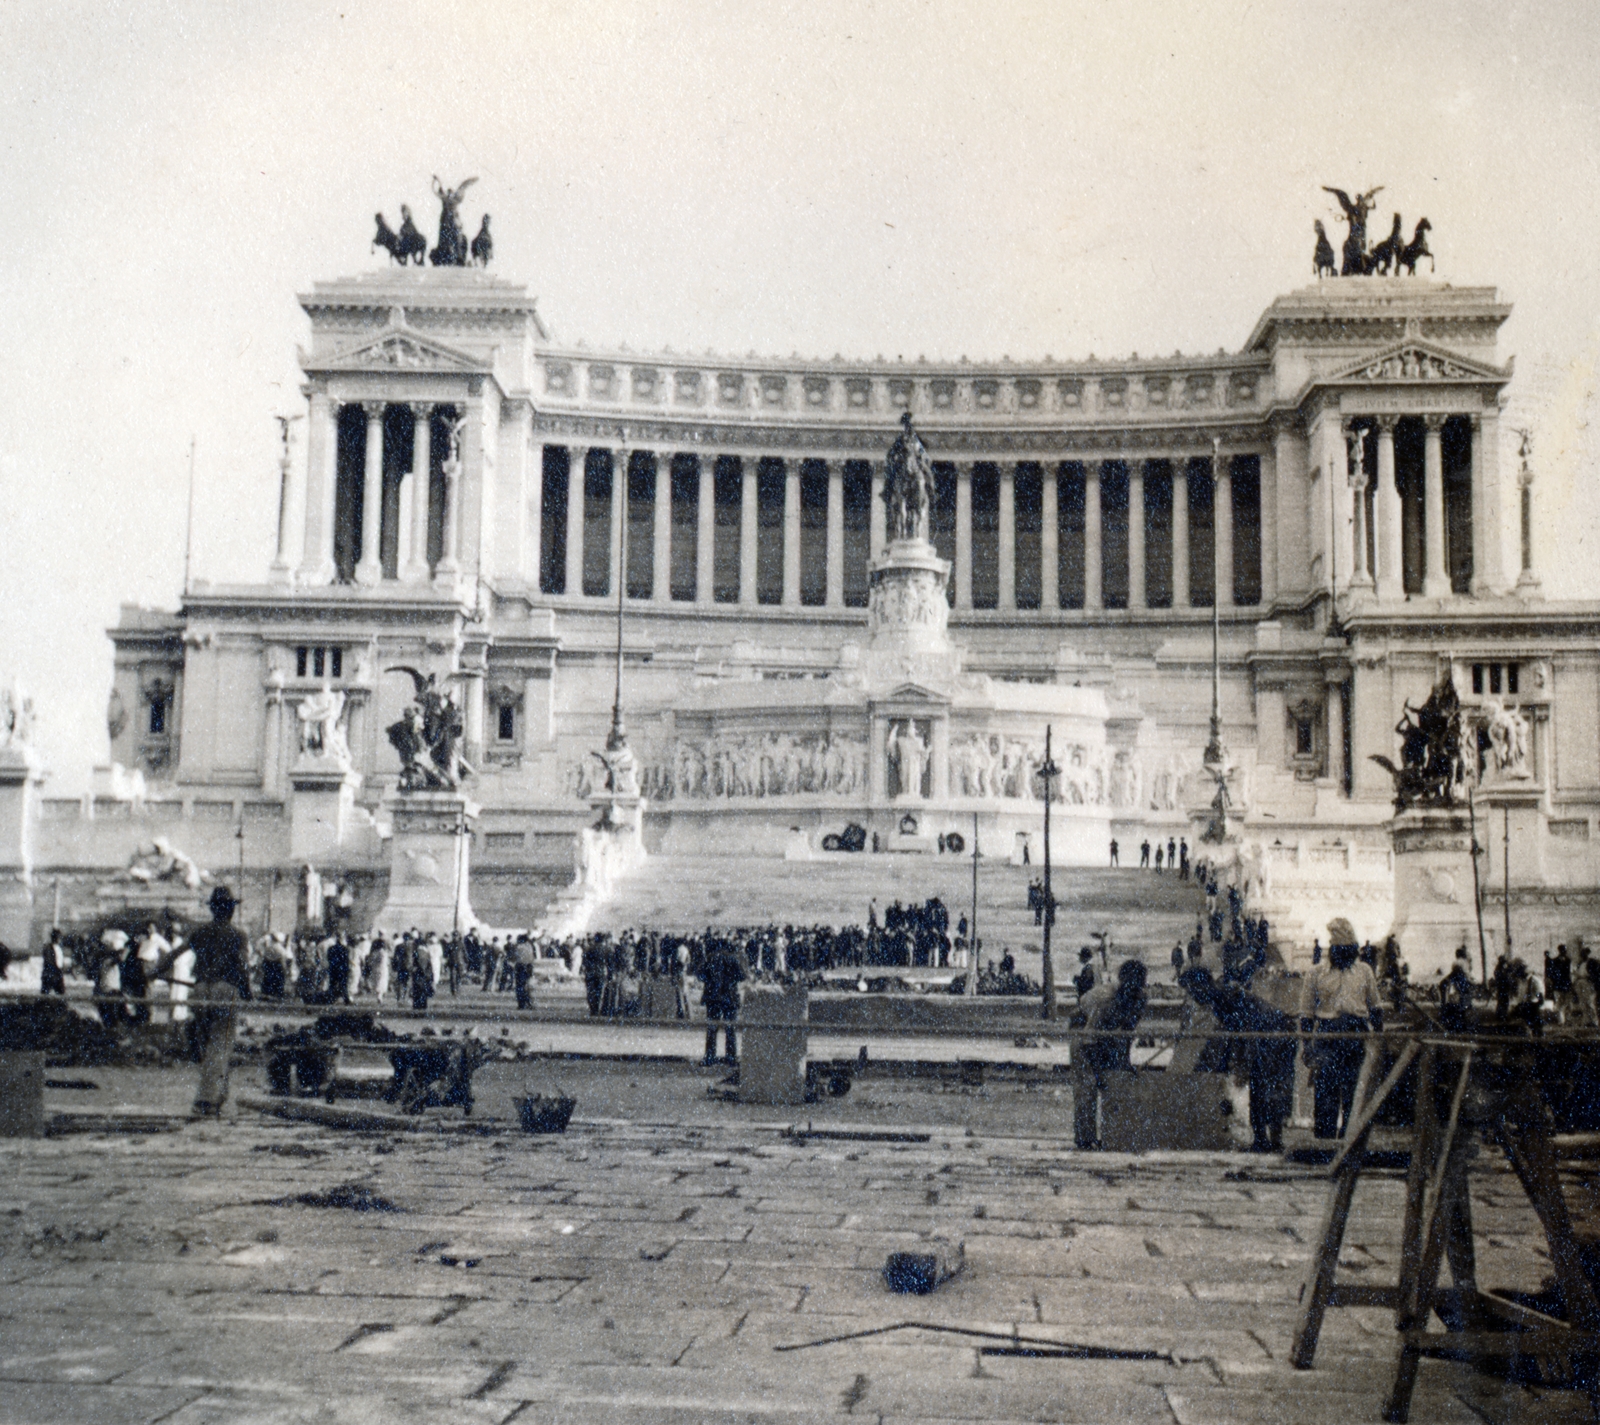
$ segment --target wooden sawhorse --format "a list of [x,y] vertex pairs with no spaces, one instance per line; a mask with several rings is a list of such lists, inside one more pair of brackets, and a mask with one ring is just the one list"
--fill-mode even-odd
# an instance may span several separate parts
[[[1351,1119],[1330,1170],[1331,1188],[1301,1300],[1290,1360],[1297,1369],[1311,1369],[1324,1316],[1329,1307],[1360,1306],[1394,1308],[1400,1349],[1394,1383],[1383,1413],[1384,1421],[1407,1422],[1420,1358],[1428,1353],[1473,1359],[1561,1358],[1587,1389],[1591,1408],[1600,1419],[1600,1307],[1575,1240],[1531,1052],[1503,1036],[1419,1036],[1407,1040],[1389,1071],[1374,1089],[1376,1053],[1370,1045],[1358,1081]],[[1568,1318],[1564,1321],[1477,1287],[1467,1169],[1475,1128],[1503,1148],[1545,1231]],[[1336,1271],[1349,1212],[1375,1117],[1413,1063],[1417,1066],[1415,1128],[1408,1176],[1399,1279],[1393,1287],[1338,1284]],[[1425,1329],[1434,1310],[1450,1329],[1443,1335]],[[1437,1285],[1444,1258],[1450,1262],[1453,1290]]]

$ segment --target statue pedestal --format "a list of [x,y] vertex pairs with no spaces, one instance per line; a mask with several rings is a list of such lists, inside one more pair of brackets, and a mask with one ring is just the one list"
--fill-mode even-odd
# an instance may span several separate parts
[[0,941],[16,952],[26,953],[32,948],[30,940],[33,916],[33,862],[40,786],[43,776],[39,754],[26,743],[0,749]]
[[1477,964],[1477,933],[1469,817],[1466,808],[1413,808],[1396,815],[1390,824],[1394,850],[1395,933],[1414,984],[1426,983],[1450,969],[1456,949],[1465,942]]
[[316,865],[334,859],[345,842],[351,827],[355,793],[363,780],[343,759],[325,755],[302,754],[290,770],[291,802],[290,853],[293,860]]
[[599,813],[596,823],[579,831],[574,881],[555,897],[540,923],[548,935],[559,939],[584,934],[594,911],[612,896],[620,879],[646,860],[642,829],[646,800],[638,795],[606,793],[590,798],[591,809]]
[[398,792],[388,804],[392,825],[389,895],[372,928],[391,936],[409,929],[446,934],[466,930],[478,923],[469,901],[469,853],[471,828],[480,808],[458,792]]

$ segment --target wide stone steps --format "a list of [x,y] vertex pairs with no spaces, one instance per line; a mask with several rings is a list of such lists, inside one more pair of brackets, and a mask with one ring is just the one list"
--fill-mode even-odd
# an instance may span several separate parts
[[[628,876],[612,898],[592,915],[590,929],[617,932],[630,928],[686,933],[707,928],[778,924],[839,926],[866,923],[869,901],[876,900],[879,918],[890,903],[919,904],[937,894],[949,909],[951,924],[972,912],[972,862],[956,857],[865,854],[809,861],[719,856],[655,856]],[[1120,953],[1138,952],[1154,964],[1164,964],[1175,941],[1189,937],[1205,905],[1195,885],[1149,871],[1064,868],[1053,871],[1052,885],[1059,906],[1053,942],[1059,967],[1097,932],[1108,932]],[[1027,886],[1041,868],[980,861],[977,917],[986,960],[1010,948],[1024,968],[1037,963],[1041,933],[1027,907]]]

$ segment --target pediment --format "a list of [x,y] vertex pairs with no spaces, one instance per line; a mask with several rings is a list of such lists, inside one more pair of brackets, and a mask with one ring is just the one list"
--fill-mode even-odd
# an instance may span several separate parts
[[489,370],[489,365],[466,353],[431,339],[402,326],[391,325],[376,337],[366,338],[319,361],[302,361],[306,370],[363,372],[404,370],[409,371],[480,374]]
[[949,702],[948,695],[916,682],[905,682],[892,687],[877,699],[881,702],[924,702],[943,706]]
[[1321,379],[1326,383],[1419,382],[1501,381],[1509,380],[1510,370],[1469,359],[1431,342],[1410,338],[1349,363]]

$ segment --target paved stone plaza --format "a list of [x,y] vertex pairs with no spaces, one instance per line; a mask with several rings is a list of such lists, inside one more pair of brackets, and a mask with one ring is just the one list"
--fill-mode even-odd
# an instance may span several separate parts
[[[0,1141],[0,1418],[7,1422],[523,1421],[948,1420],[1352,1422],[1377,1419],[1395,1362],[1391,1314],[1373,1309],[1330,1312],[1314,1373],[1286,1365],[1296,1299],[1326,1188],[1318,1169],[1238,1154],[1131,1157],[1073,1152],[1069,1140],[926,1127],[895,1142],[877,1125],[852,1138],[845,1108],[829,1114],[830,1137],[797,1137],[774,1122],[721,1116],[710,1102],[676,1122],[647,1122],[649,1065],[592,1066],[584,1092],[596,1103],[606,1073],[635,1090],[606,1100],[626,1116],[578,1119],[563,1138],[516,1133],[485,1096],[482,1121],[437,1114],[422,1131],[342,1128],[266,1117],[246,1106],[221,1124],[184,1125],[169,1116],[190,1089],[190,1074],[162,1070],[118,1081],[123,1115],[143,1101],[153,1133],[108,1133],[93,1115],[52,1139]],[[1588,1418],[1582,1396],[1517,1387],[1454,1363],[1424,1362],[1412,1420],[1537,1422]],[[1546,1267],[1538,1226],[1498,1155],[1481,1155],[1472,1174],[1482,1281],[1535,1289]],[[1376,1283],[1394,1279],[1403,1180],[1389,1171],[1364,1175],[1344,1252],[1344,1276]],[[878,1274],[888,1252],[913,1248],[931,1231],[965,1239],[968,1269],[929,1297],[890,1295]],[[1152,1353],[1144,1360],[1066,1359],[1038,1343],[1070,1343]],[[790,1351],[781,1349],[909,1322],[995,1334],[909,1329]],[[895,1089],[905,1123],[938,1107],[934,1095]],[[367,1207],[302,1205],[303,1193]]]

